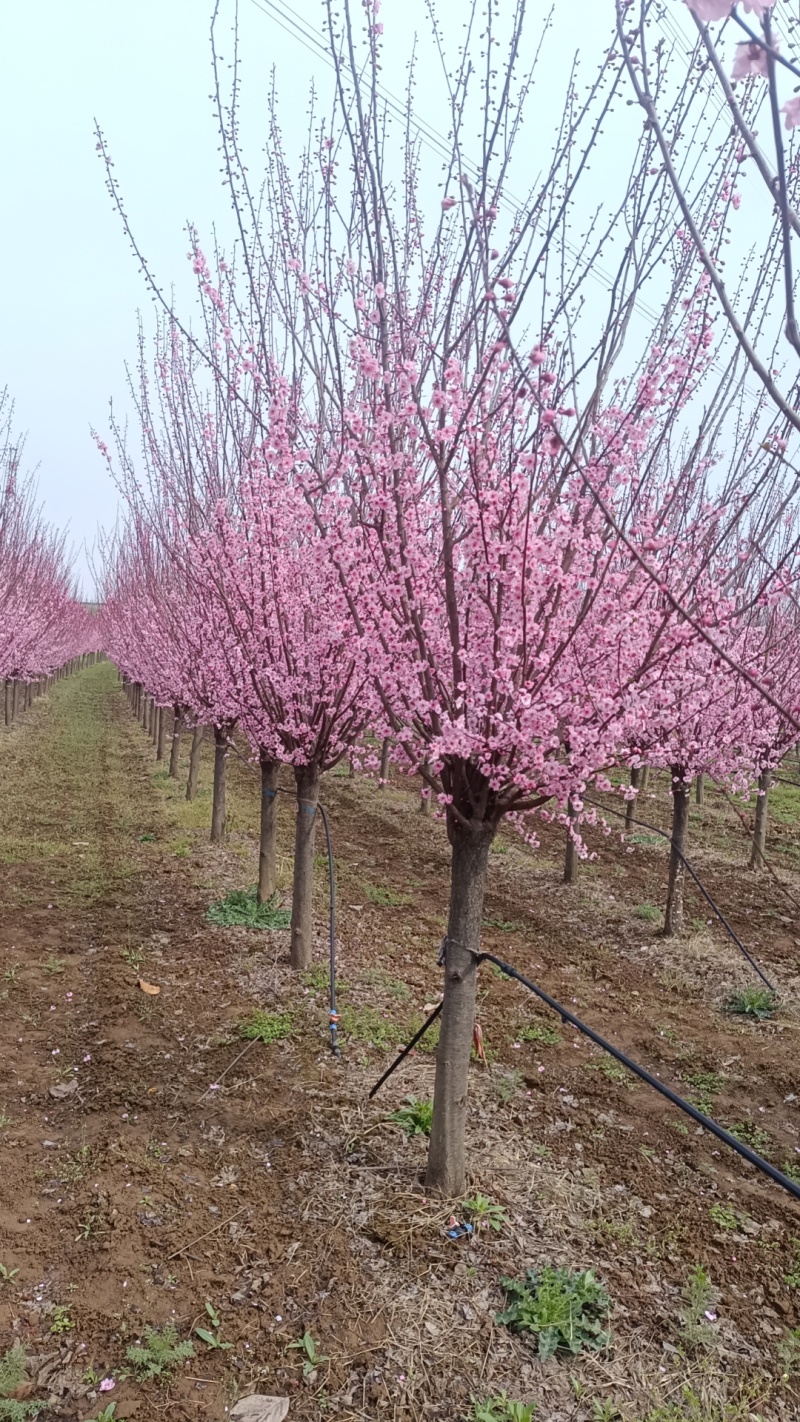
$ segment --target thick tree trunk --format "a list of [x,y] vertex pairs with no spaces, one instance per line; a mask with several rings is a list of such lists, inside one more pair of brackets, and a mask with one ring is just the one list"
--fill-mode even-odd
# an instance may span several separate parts
[[12,722],[15,720],[17,715],[19,702],[18,696],[19,684],[15,678],[12,685],[12,713],[11,711]]
[[643,765],[640,769],[639,782],[639,791],[641,795],[648,788],[649,779],[649,768],[647,765]]
[[685,780],[683,766],[672,766],[672,786],[673,806],[668,885],[663,936],[678,936],[683,929],[684,909],[685,867],[677,851],[685,854],[685,848],[690,800],[690,781]]
[[295,766],[297,797],[290,958],[291,966],[296,969],[305,969],[310,965],[313,945],[313,875],[315,834],[320,777],[318,765]]
[[181,739],[183,720],[183,715],[180,705],[175,705],[174,710],[174,715],[171,746],[169,769],[170,778],[179,779],[179,770]]
[[226,823],[226,770],[228,750],[229,728],[225,726],[216,726],[215,731],[215,753],[211,832],[211,843],[223,843]]
[[452,1198],[462,1194],[465,1186],[465,1138],[469,1066],[475,1019],[477,968],[474,956],[479,950],[486,875],[495,826],[484,822],[466,829],[448,812],[448,831],[452,848],[451,881],[444,980],[444,996],[439,1043],[437,1047],[433,1118],[425,1186]]
[[159,707],[158,712],[157,735],[157,748],[156,757],[157,761],[163,761],[165,757],[167,730],[167,711],[165,707]]
[[[567,832],[565,862],[563,880],[564,884],[573,884],[577,881],[579,858],[576,843],[569,826]],[[571,821],[574,817],[575,812],[571,800],[568,805],[568,816]]]
[[755,811],[755,821],[751,852],[748,867],[752,870],[759,870],[765,867],[765,857],[768,811],[768,794],[772,778],[771,771],[763,770],[759,777]]
[[384,738],[382,744],[380,770],[379,784],[378,788],[382,790],[385,786],[388,777],[389,769],[389,761],[392,743],[391,738]]
[[155,702],[153,705],[153,715],[151,729],[151,737],[153,745],[157,747],[159,738],[159,730],[161,718],[161,708]]
[[[636,809],[638,798],[638,793],[636,798],[626,801],[625,832],[629,833],[633,826],[633,821],[636,817]],[[630,786],[639,789],[641,779],[641,770],[637,767],[632,767],[630,771]]]
[[262,749],[260,756],[261,787],[259,868],[257,898],[259,903],[267,903],[276,891],[276,865],[277,787],[280,763],[272,758]]
[[702,773],[697,775],[695,783],[695,794],[696,804],[700,806],[704,805],[704,776]]
[[32,707],[33,701],[33,685],[30,681],[26,684],[25,701],[25,707],[27,711]]
[[190,756],[186,793],[186,800],[193,801],[196,795],[200,768],[201,750],[204,737],[204,728],[198,723],[194,728]]

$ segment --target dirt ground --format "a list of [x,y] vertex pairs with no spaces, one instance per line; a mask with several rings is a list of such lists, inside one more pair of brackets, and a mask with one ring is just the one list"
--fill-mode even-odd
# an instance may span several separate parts
[[[326,1042],[326,861],[318,859],[319,961],[300,982],[289,972],[287,932],[214,927],[204,916],[214,899],[255,882],[258,782],[246,764],[230,760],[229,837],[223,850],[208,845],[211,757],[207,749],[198,800],[185,803],[186,744],[179,782],[170,781],[131,715],[113,667],[104,663],[56,685],[0,741],[0,1350],[21,1343],[40,1418],[85,1422],[116,1402],[116,1419],[223,1419],[237,1397],[252,1391],[290,1397],[290,1418],[464,1422],[474,1400],[501,1394],[536,1403],[536,1422],[794,1422],[800,1403],[800,1217],[796,1203],[492,969],[481,968],[480,1016],[491,1065],[473,1065],[469,1188],[501,1206],[500,1226],[452,1242],[447,1222],[467,1217],[465,1205],[425,1197],[425,1143],[387,1118],[409,1097],[431,1097],[432,1051],[416,1051],[371,1103],[367,1092],[440,991],[436,955],[446,908],[447,848],[443,825],[419,814],[415,792],[399,776],[385,789],[341,766],[324,781],[336,852],[343,1043],[338,1062]],[[722,1004],[753,976],[694,889],[687,890],[688,934],[676,945],[658,937],[666,858],[660,845],[596,832],[576,886],[561,884],[562,830],[546,827],[538,853],[504,832],[492,853],[484,943],[799,1180],[800,793],[782,786],[775,796],[769,852],[781,881],[745,870],[747,842],[734,813],[715,791],[691,814],[691,853],[704,880],[780,992],[779,1012],[764,1023],[733,1017]],[[612,1297],[612,1345],[606,1352],[540,1363],[532,1346],[495,1321],[504,1301],[501,1278],[544,1263],[594,1269]],[[127,1353],[150,1329],[171,1323],[194,1351],[162,1381],[136,1382]],[[269,1044],[244,1040],[240,1029],[258,1007],[288,1023],[286,1036]],[[280,891],[290,888],[292,808],[281,804]],[[642,816],[666,827],[666,787],[657,783],[642,803]],[[711,1285],[690,1297],[698,1265]],[[295,1346],[308,1332],[316,1355]]]

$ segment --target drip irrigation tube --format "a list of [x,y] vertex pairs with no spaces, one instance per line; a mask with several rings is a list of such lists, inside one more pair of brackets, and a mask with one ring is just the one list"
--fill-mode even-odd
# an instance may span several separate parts
[[722,912],[705,887],[691,864],[674,842],[670,834],[656,826],[637,819],[628,820],[625,814],[584,796],[585,803],[624,820],[629,824],[633,824],[650,831],[667,840],[729,935],[753,969],[772,993],[777,991],[755,960],[748,951]]
[[[707,1116],[591,1028],[511,965],[488,952],[475,953],[476,966],[485,961],[492,963],[509,978],[518,982],[534,994],[561,1018],[562,1022],[570,1024],[660,1094],[795,1198],[800,1200],[800,1186],[716,1122]],[[371,1090],[368,1096],[371,1100],[422,1037],[442,1010],[441,1002],[421,1028]]]

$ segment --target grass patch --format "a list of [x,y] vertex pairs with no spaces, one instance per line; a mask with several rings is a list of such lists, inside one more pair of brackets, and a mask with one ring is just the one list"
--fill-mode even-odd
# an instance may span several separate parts
[[383,1012],[377,1008],[346,1005],[342,1011],[340,1021],[341,1030],[354,1041],[367,1043],[378,1049],[385,1049],[404,1044],[414,1032],[407,1023],[384,1016]]
[[366,967],[360,974],[360,981],[364,984],[382,989],[399,1001],[408,1001],[411,996],[411,991],[407,984],[391,975],[388,971],[379,967]]
[[723,1078],[719,1073],[700,1071],[684,1077],[685,1083],[695,1091],[688,1098],[689,1102],[705,1115],[710,1115],[714,1107],[714,1097],[722,1090]]
[[212,904],[206,914],[206,920],[218,926],[241,926],[259,929],[287,929],[290,924],[291,914],[289,910],[277,908],[275,894],[267,903],[259,904],[257,900],[257,892],[254,888],[247,890],[233,890],[222,899]]
[[619,1063],[609,1058],[604,1058],[596,1063],[588,1063],[584,1069],[602,1073],[608,1080],[633,1090],[637,1084],[637,1078]]
[[272,1013],[257,1009],[239,1025],[239,1035],[248,1040],[259,1040],[266,1044],[288,1038],[292,1032],[292,1020],[290,1014]]
[[0,1357],[0,1418],[5,1422],[23,1422],[27,1419],[35,1416],[47,1406],[44,1401],[21,1401],[14,1398],[13,1394],[19,1390],[26,1381],[27,1373],[27,1363],[25,1351],[20,1344],[16,1344]]
[[546,1024],[533,1023],[522,1028],[518,1034],[518,1039],[525,1042],[534,1042],[543,1045],[559,1045],[563,1039],[561,1034],[554,1028]]
[[770,1149],[771,1139],[768,1133],[750,1122],[737,1122],[726,1127],[730,1134],[754,1151],[763,1156]]
[[648,903],[643,903],[634,907],[633,911],[633,915],[641,920],[654,923],[661,921],[662,915],[660,909]]
[[378,886],[367,883],[364,887],[364,892],[368,901],[375,905],[391,907],[407,906],[410,902],[409,897],[384,886]]

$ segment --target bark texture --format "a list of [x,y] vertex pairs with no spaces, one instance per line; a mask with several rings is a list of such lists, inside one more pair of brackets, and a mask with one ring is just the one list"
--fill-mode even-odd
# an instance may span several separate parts
[[697,806],[703,806],[705,798],[704,774],[698,774],[695,783],[695,798]]
[[392,743],[390,738],[384,738],[382,743],[379,784],[379,789],[384,790],[389,771],[389,761]]
[[191,749],[186,794],[186,799],[191,802],[196,796],[200,767],[201,749],[204,737],[204,728],[199,724],[194,727]]
[[[633,826],[633,821],[636,817],[636,811],[638,800],[638,794],[636,798],[627,801],[626,805],[625,828],[626,833],[629,833]],[[641,770],[637,767],[632,767],[630,773],[630,786],[639,789],[641,780]]]
[[167,733],[168,724],[167,711],[165,707],[158,707],[157,735],[157,742],[156,761],[163,761],[165,757]]
[[[567,828],[565,862],[563,880],[564,884],[573,884],[577,881],[579,858],[576,843],[569,827]],[[568,806],[568,814],[571,821],[574,817],[574,809],[571,801]]]
[[223,843],[226,824],[226,774],[229,732],[227,726],[216,726],[215,731],[215,753],[211,832],[211,843]]
[[462,1194],[466,1184],[465,1143],[469,1066],[475,1018],[477,970],[474,954],[479,951],[485,885],[490,849],[496,826],[483,820],[465,827],[448,811],[448,831],[452,849],[451,884],[444,980],[444,1001],[437,1052],[433,1118],[425,1186],[452,1198]]
[[179,779],[179,774],[180,751],[183,721],[183,714],[181,708],[176,705],[174,709],[174,715],[171,746],[169,769],[170,778]]
[[277,785],[280,766],[278,761],[271,759],[263,750],[260,757],[261,786],[259,869],[257,897],[259,903],[268,902],[275,892],[276,882]]
[[748,867],[752,870],[759,870],[765,868],[765,858],[768,810],[768,794],[772,777],[770,770],[761,771],[758,783],[758,791],[755,810],[755,822],[750,859]]
[[297,801],[290,956],[291,967],[305,970],[311,963],[313,940],[313,876],[315,835],[320,775],[317,765],[295,766]]
[[683,927],[684,909],[685,868],[678,852],[685,854],[690,798],[690,782],[684,778],[683,766],[672,766],[672,789],[673,805],[668,885],[663,935],[668,937],[680,935]]

